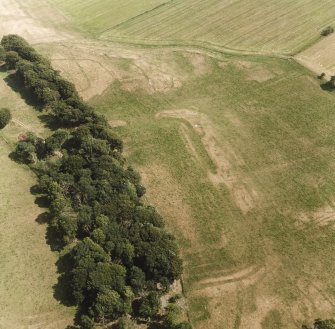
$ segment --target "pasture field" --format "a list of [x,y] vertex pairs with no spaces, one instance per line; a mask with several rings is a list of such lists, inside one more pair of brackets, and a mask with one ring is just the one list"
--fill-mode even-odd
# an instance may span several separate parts
[[[334,168],[335,96],[321,89],[317,80],[305,69],[293,61],[252,57],[227,57],[220,60],[179,51],[172,51],[169,62],[190,78],[180,86],[163,92],[129,91],[124,81],[115,82],[103,95],[94,97],[91,102],[99,111],[107,116],[111,123],[126,142],[126,153],[129,160],[142,174],[149,201],[157,206],[166,219],[168,227],[176,235],[181,246],[185,266],[183,285],[188,300],[189,316],[195,328],[250,328],[255,329],[300,328],[302,323],[318,317],[331,317],[335,310],[334,270],[335,261],[334,219],[335,173]],[[165,54],[157,52],[157,56],[163,60]]]
[[326,26],[335,23],[335,3],[330,0],[321,1],[305,0],[284,0],[280,1],[270,0],[241,0],[177,0],[171,1],[165,0],[129,1],[108,1],[48,0],[73,18],[75,25],[89,32],[99,35],[104,39],[111,40],[118,38],[131,42],[148,43],[168,42],[173,44],[180,43],[212,44],[238,50],[249,51],[272,54],[270,53],[292,54],[314,42],[320,37],[320,31]]
[[6,128],[0,131],[0,158],[1,168],[0,183],[1,187],[0,210],[0,262],[1,266],[0,279],[0,328],[35,329],[64,329],[66,325],[72,322],[74,310],[61,306],[53,296],[53,286],[57,281],[56,265],[57,255],[51,251],[45,240],[45,226],[35,221],[44,210],[38,207],[34,202],[35,198],[30,192],[30,188],[37,183],[31,170],[12,161],[9,156],[17,140],[18,135],[29,130],[33,131],[39,135],[44,136],[47,132],[38,119],[36,111],[25,103],[4,81],[5,73],[0,73],[0,107],[7,107],[11,109],[13,120]]

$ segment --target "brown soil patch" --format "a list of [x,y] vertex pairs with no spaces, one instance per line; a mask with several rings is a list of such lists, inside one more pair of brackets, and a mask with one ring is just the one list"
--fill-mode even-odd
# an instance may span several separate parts
[[227,62],[222,62],[221,60],[219,63],[218,61],[218,66],[223,69],[227,66]]
[[313,222],[314,223],[321,226],[325,226],[331,224],[334,228],[335,226],[335,209],[333,205],[331,204],[326,204],[326,205],[312,212],[299,214],[297,217],[298,221],[296,222],[297,227],[303,228],[305,224]]
[[[159,52],[137,49],[130,51],[124,48],[118,47],[112,47],[99,42],[87,42],[83,43],[73,43],[52,44],[52,50],[51,57],[54,67],[61,71],[64,76],[75,84],[80,93],[86,100],[101,94],[108,88],[110,84],[117,80],[121,82],[121,88],[128,91],[142,91],[146,93],[151,94],[158,92],[165,92],[171,89],[180,87],[185,78],[172,64],[173,57],[168,54],[164,54],[169,60],[172,65],[168,65],[161,60]],[[125,66],[120,65],[120,60],[126,60],[130,61],[129,65]]]
[[256,63],[247,61],[238,61],[234,63],[237,67],[243,69],[244,72],[246,72],[247,78],[247,80],[251,80],[259,82],[264,82],[271,79],[275,77],[275,74],[271,71],[263,64]]
[[188,129],[186,125],[185,124],[181,124],[180,129],[181,136],[185,144],[187,149],[189,150],[190,154],[194,157],[196,161],[201,162],[201,159],[198,154],[188,133]]
[[193,128],[201,137],[204,146],[209,156],[216,165],[217,169],[215,173],[208,172],[208,177],[213,184],[220,184],[222,183],[230,190],[234,200],[239,208],[245,213],[254,208],[259,198],[258,192],[254,188],[250,181],[251,180],[244,180],[236,173],[235,168],[236,165],[243,165],[243,159],[237,154],[232,146],[227,143],[223,144],[219,143],[212,123],[206,115],[199,112],[186,109],[180,109],[160,112],[156,117],[166,117],[182,119],[190,123]]
[[194,73],[197,75],[203,75],[209,73],[210,73],[211,68],[209,64],[208,63],[208,57],[202,54],[193,52],[185,52],[184,55],[191,63],[193,65],[194,69]]
[[259,67],[249,71],[248,74],[248,80],[253,80],[259,82],[264,82],[273,78],[274,78],[275,75],[270,71],[264,68]]
[[246,287],[257,283],[265,274],[265,268],[258,268],[254,266],[250,267],[231,274],[216,277],[208,279],[198,282],[195,288],[192,292],[192,295],[206,296],[211,298],[216,297],[220,297],[223,293],[228,292],[234,291],[241,286]]
[[275,297],[271,297],[259,296],[261,297],[257,297],[255,303],[256,309],[254,312],[247,314],[244,313],[241,321],[240,328],[242,329],[246,328],[255,329],[263,329],[262,322],[262,321],[271,310],[276,309],[277,305],[281,305],[280,301],[276,298]]
[[[158,92],[165,92],[174,88],[179,88],[187,77],[179,69],[174,60],[173,51],[169,50],[128,48],[124,46],[106,44],[102,42],[85,39],[80,35],[73,32],[61,31],[62,27],[67,25],[67,18],[62,14],[50,6],[48,2],[38,2],[34,0],[21,1],[15,0],[0,0],[0,28],[3,34],[15,33],[24,37],[30,42],[39,44],[39,48],[45,53],[49,55],[55,68],[59,69],[64,76],[75,84],[82,97],[86,100],[103,93],[111,83],[117,80],[121,82],[121,88],[130,91],[143,91],[150,94]],[[204,72],[206,58],[202,55],[190,55],[199,72]],[[130,68],[121,67],[120,60],[131,60]]]
[[115,127],[126,126],[127,124],[127,122],[123,120],[111,120],[110,119],[109,124],[111,127]]

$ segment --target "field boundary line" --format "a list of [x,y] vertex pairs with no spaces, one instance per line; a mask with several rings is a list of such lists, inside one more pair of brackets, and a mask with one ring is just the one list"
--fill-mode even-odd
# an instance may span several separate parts
[[248,56],[257,56],[287,59],[293,58],[293,55],[289,54],[280,53],[272,52],[274,53],[251,51],[230,48],[212,43],[208,42],[198,41],[184,41],[182,40],[178,41],[170,40],[166,41],[154,40],[131,40],[124,38],[115,38],[117,37],[108,38],[100,37],[99,40],[101,41],[114,43],[124,45],[148,47],[157,48],[196,48],[214,53],[235,55]]

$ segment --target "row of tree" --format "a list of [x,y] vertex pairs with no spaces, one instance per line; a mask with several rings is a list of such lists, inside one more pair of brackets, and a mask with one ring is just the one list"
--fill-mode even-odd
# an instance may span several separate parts
[[11,121],[12,117],[10,110],[6,108],[1,108],[0,111],[0,129],[2,129]]
[[302,329],[335,329],[335,321],[332,319],[320,320],[322,319],[316,319],[312,327],[306,326],[308,325],[304,325],[303,324]]
[[[67,281],[71,289],[71,298],[78,307],[78,324],[83,328],[93,328],[95,322],[104,324],[131,314],[144,319],[154,319],[160,311],[160,295],[169,289],[169,285],[175,280],[179,279],[182,271],[182,265],[175,239],[164,227],[164,223],[161,217],[153,207],[144,204],[141,199],[146,190],[141,184],[139,174],[127,164],[122,154],[123,143],[111,130],[105,118],[96,114],[92,108],[81,99],[73,84],[62,78],[58,72],[53,69],[49,61],[36,52],[24,39],[16,35],[9,35],[2,38],[2,54],[9,69],[14,70],[15,76],[41,106],[46,114],[58,128],[51,136],[44,140],[31,133],[27,133],[18,144],[14,153],[15,160],[31,165],[39,178],[39,188],[47,200],[50,209],[49,232],[50,241],[55,249],[62,250],[68,266],[63,271],[62,278]],[[188,328],[190,324],[167,321],[165,328]]]

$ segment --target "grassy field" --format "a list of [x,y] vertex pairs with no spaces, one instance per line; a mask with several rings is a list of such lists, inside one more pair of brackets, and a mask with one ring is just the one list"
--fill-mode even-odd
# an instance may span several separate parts
[[306,320],[333,315],[335,310],[335,280],[332,274],[335,266],[335,242],[333,233],[335,182],[334,159],[335,142],[333,136],[335,129],[334,95],[321,90],[317,80],[307,71],[293,61],[252,58],[230,58],[220,61],[204,57],[207,69],[197,75],[188,53],[174,52],[174,60],[185,75],[193,76],[179,88],[163,93],[128,92],[117,82],[102,96],[94,98],[92,103],[107,116],[118,132],[126,142],[126,152],[131,163],[140,170],[148,190],[147,199],[156,205],[167,219],[168,226],[176,235],[181,246],[185,263],[184,288],[189,304],[189,315],[196,328],[298,328]]
[[56,265],[57,255],[51,252],[45,240],[45,226],[37,223],[36,219],[44,210],[38,207],[34,202],[34,197],[30,192],[30,188],[36,184],[35,177],[29,169],[14,162],[8,157],[16,142],[19,134],[31,130],[42,136],[46,133],[46,130],[42,127],[34,109],[28,106],[4,81],[5,74],[0,72],[0,107],[7,107],[11,109],[13,116],[13,121],[4,129],[0,133],[0,158],[1,168],[0,183],[1,187],[0,210],[0,262],[1,266],[0,279],[0,329],[12,328],[23,329],[29,328],[36,329],[64,329],[66,325],[72,322],[74,311],[59,304],[53,297],[53,285],[57,282]]
[[[299,329],[303,322],[319,317],[335,317],[335,243],[334,230],[335,208],[335,129],[334,94],[322,90],[315,76],[292,60],[252,56],[228,56],[216,53],[217,58],[210,57],[203,51],[188,46],[182,51],[182,44],[209,42],[237,49],[266,53],[293,53],[318,39],[320,30],[334,21],[335,5],[330,1],[292,0],[276,1],[220,1],[176,0],[159,7],[162,2],[127,1],[120,4],[115,1],[74,1],[48,0],[74,18],[74,26],[108,40],[119,38],[129,42],[158,43],[164,41],[179,46],[166,48],[132,47],[103,41],[75,38],[58,41],[56,32],[49,26],[24,18],[25,30],[39,32],[42,40],[50,38],[50,42],[38,45],[39,50],[50,56],[54,65],[78,86],[82,95],[107,116],[111,124],[124,140],[128,159],[142,174],[148,201],[157,206],[166,219],[168,227],[176,236],[181,247],[185,266],[183,285],[191,321],[196,329]],[[1,104],[16,104],[14,122],[2,132],[9,145],[1,140],[1,160],[6,175],[0,177],[2,188],[0,248],[5,270],[0,275],[0,305],[6,305],[0,312],[0,328],[62,328],[72,312],[59,306],[52,296],[52,286],[56,279],[54,264],[55,255],[49,252],[43,238],[45,228],[33,221],[42,210],[34,205],[29,189],[34,183],[33,175],[7,158],[12,142],[28,126],[40,134],[45,133],[34,112],[6,89],[0,98]],[[0,0],[0,6],[5,3],[10,15],[11,1]],[[26,6],[33,8],[39,2],[30,0]],[[21,31],[23,25],[16,24],[12,32]],[[333,36],[323,40],[329,48]],[[20,302],[21,313],[16,309]]]
[[102,34],[102,39],[112,39],[119,38],[132,42],[151,42],[168,41],[174,43],[192,42],[197,44],[210,43],[234,49],[268,53],[282,53],[289,54],[294,53],[317,40],[320,36],[320,32],[325,26],[335,23],[335,5],[333,1],[327,0],[321,2],[310,0],[286,0],[280,1],[256,0],[252,1],[246,0],[239,1],[223,0],[179,0],[171,1],[155,0],[117,2],[119,1],[107,1],[49,0],[54,4],[74,18],[74,23],[85,31],[97,34]]

